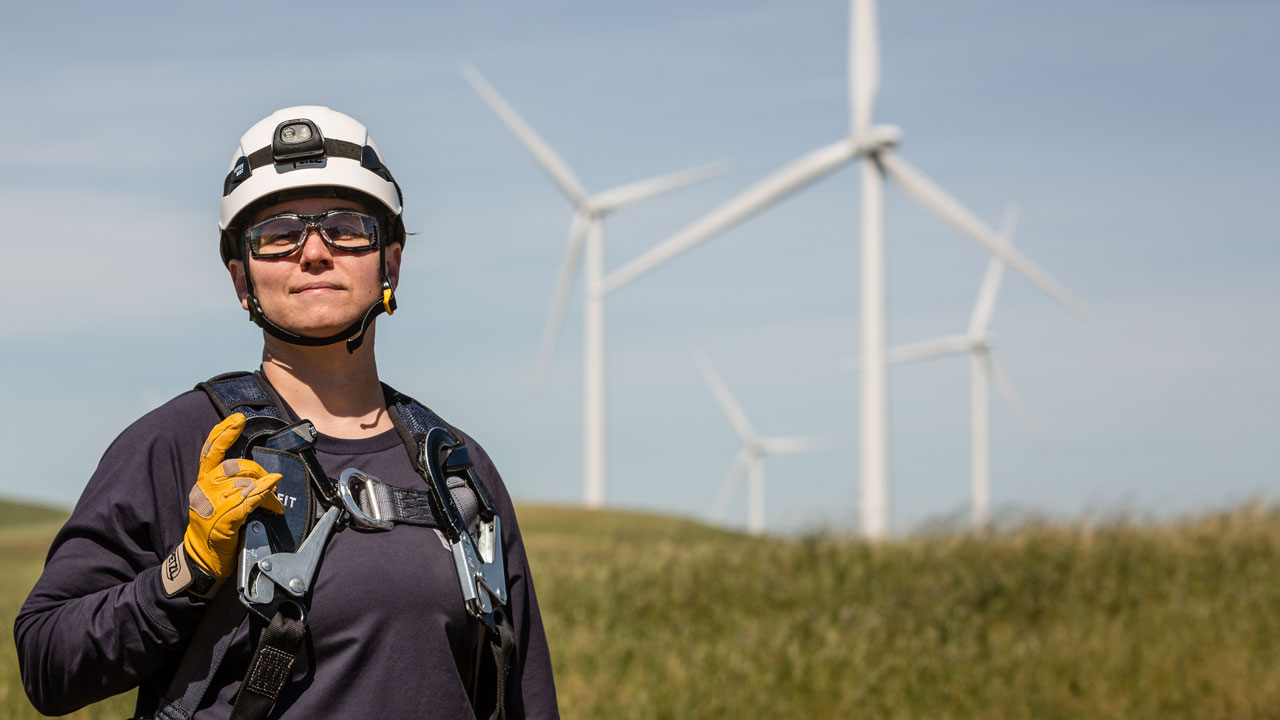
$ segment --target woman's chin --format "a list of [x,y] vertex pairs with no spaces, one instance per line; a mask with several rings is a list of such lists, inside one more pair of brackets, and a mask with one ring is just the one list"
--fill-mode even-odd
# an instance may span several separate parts
[[296,321],[292,322],[287,320],[278,324],[288,332],[310,338],[322,338],[329,337],[347,330],[352,325],[360,320],[360,315],[351,317],[331,318],[324,318],[310,317],[300,322]]
[[350,305],[345,303],[338,305],[320,302],[310,303],[310,307],[300,307],[290,308],[294,312],[283,312],[274,315],[270,308],[264,308],[266,316],[279,326],[291,333],[311,338],[324,338],[343,332],[363,318],[364,313],[355,311]]

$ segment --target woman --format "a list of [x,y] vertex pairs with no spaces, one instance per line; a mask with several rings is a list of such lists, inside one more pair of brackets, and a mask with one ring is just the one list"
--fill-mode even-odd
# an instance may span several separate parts
[[[185,393],[138,420],[109,447],[68,522],[54,540],[43,574],[18,615],[15,632],[24,685],[38,711],[58,715],[138,686],[138,717],[252,718],[385,717],[557,717],[550,660],[524,549],[509,496],[493,464],[475,441],[438,421],[446,449],[455,445],[453,475],[470,473],[477,488],[466,521],[474,534],[488,504],[496,514],[505,572],[465,605],[467,578],[454,559],[476,543],[468,533],[450,533],[447,505],[468,492],[454,488],[374,532],[373,485],[394,498],[424,498],[441,460],[412,445],[425,437],[406,430],[405,413],[431,413],[379,381],[374,351],[375,316],[393,311],[404,242],[400,191],[360,122],[326,107],[283,108],[244,134],[225,182],[221,206],[222,254],[244,309],[265,330],[261,370],[232,383],[259,388],[278,427],[305,418],[318,434],[297,457],[314,459],[302,493],[281,491],[281,476],[244,455],[247,419],[210,385]],[[315,498],[302,517],[308,532],[336,518],[311,565],[312,576],[288,582],[267,576],[269,561],[237,567],[252,550],[243,529],[273,527],[271,516],[305,504]],[[269,552],[304,554],[297,543],[309,534],[273,533]],[[220,661],[192,661],[214,654],[217,622],[225,611],[230,643]],[[301,632],[284,652],[267,642],[277,625]],[[352,500],[345,469],[357,468],[367,497],[362,503]],[[277,605],[255,605],[250,597],[261,588]],[[327,494],[342,475],[348,498]],[[485,664],[486,642],[494,648],[494,661]]]

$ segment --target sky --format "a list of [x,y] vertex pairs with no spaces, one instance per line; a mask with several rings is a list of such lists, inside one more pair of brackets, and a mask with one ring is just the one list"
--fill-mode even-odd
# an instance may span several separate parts
[[[217,198],[239,136],[255,121],[286,105],[325,104],[365,122],[404,191],[409,238],[396,316],[378,322],[378,364],[384,380],[429,405],[485,445],[517,500],[568,505],[582,502],[582,306],[579,280],[546,385],[533,384],[534,361],[572,215],[569,204],[458,73],[462,63],[474,64],[594,191],[714,161],[731,163],[724,175],[620,211],[605,222],[606,270],[620,267],[770,172],[848,132],[848,4],[839,2],[564,2],[548,3],[365,3],[219,3],[194,9],[170,3],[29,3],[8,8],[1,32],[0,208],[9,230],[1,325],[0,496],[71,507],[110,441],[137,417],[212,375],[258,365],[261,332],[247,321],[217,256]],[[962,4],[904,0],[880,6],[881,85],[875,120],[902,128],[900,153],[993,227],[1010,204],[1020,211],[1015,244],[1090,307],[1082,322],[1014,273],[1006,273],[992,325],[997,360],[1035,423],[1031,435],[992,397],[992,499],[997,518],[1174,517],[1271,497],[1280,475],[1271,455],[1280,395],[1280,253],[1275,232],[1280,116],[1280,5],[1263,1],[1025,3],[989,0]],[[691,359],[705,351],[759,433],[823,436],[828,450],[766,460],[768,531],[787,534],[857,527],[858,380],[842,363],[858,352],[859,170],[847,167],[607,297],[608,506],[705,518],[740,445]],[[889,400],[892,527],[897,534],[962,523],[969,506],[969,365],[963,357],[892,368]],[[984,252],[890,186],[885,190],[889,340],[896,345],[964,330],[987,262]],[[745,526],[745,499],[739,495],[721,522]]]

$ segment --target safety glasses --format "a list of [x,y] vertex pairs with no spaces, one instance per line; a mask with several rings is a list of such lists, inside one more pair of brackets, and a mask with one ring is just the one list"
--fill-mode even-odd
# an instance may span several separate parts
[[331,248],[351,252],[373,249],[378,246],[377,220],[369,215],[349,210],[334,210],[318,215],[281,214],[267,219],[248,228],[245,233],[252,256],[261,259],[278,258],[288,256],[298,251],[313,227],[318,229],[324,242]]

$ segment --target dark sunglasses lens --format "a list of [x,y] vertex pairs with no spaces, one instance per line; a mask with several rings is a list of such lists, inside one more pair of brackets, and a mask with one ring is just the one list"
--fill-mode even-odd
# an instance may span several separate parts
[[361,214],[350,212],[337,212],[326,215],[322,220],[321,227],[330,242],[337,247],[349,250],[369,249],[376,246],[376,226],[373,218]]
[[250,246],[254,255],[259,257],[286,254],[292,251],[296,246],[306,227],[304,221],[294,218],[278,217],[269,219],[249,229]]

